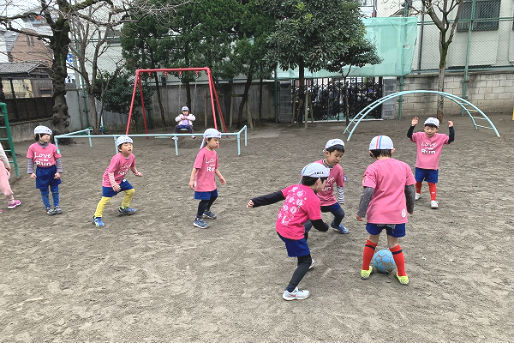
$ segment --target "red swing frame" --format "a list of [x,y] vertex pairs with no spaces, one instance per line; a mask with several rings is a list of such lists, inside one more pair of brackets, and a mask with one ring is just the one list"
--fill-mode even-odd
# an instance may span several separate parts
[[166,74],[170,72],[178,72],[180,74],[185,71],[195,71],[197,75],[201,71],[205,71],[207,74],[209,85],[209,89],[211,104],[211,109],[215,128],[218,129],[214,100],[215,100],[221,121],[223,132],[227,132],[225,123],[217,93],[215,89],[211,71],[209,67],[188,67],[186,68],[168,68],[146,69],[137,69],[136,71],[131,102],[126,130],[126,135],[130,134],[129,133],[131,120],[137,88],[139,88],[140,94],[142,111],[145,130],[145,133],[148,134],[148,130],[145,106],[143,95],[143,89],[141,79],[141,75],[146,72],[149,76],[153,72],[162,72]]

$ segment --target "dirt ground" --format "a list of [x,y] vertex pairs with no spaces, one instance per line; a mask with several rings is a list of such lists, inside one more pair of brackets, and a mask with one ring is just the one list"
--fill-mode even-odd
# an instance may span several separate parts
[[[439,211],[430,209],[426,185],[407,226],[407,235],[401,242],[406,258],[406,267],[411,283],[402,287],[392,276],[375,274],[365,281],[359,277],[363,247],[367,236],[363,223],[355,220],[361,189],[361,176],[371,161],[367,149],[370,139],[377,134],[391,135],[397,150],[395,157],[414,166],[416,148],[405,136],[411,119],[362,122],[347,145],[342,165],[347,177],[344,225],[350,229],[350,235],[313,231],[308,240],[317,266],[307,274],[300,286],[312,291],[309,300],[286,302],[280,297],[295,267],[295,260],[288,258],[282,242],[275,234],[274,223],[280,204],[254,209],[245,208],[248,198],[275,191],[298,181],[301,167],[321,157],[324,144],[330,138],[342,138],[343,125],[321,123],[307,130],[284,126],[266,126],[249,133],[248,143],[238,158],[235,139],[224,139],[219,151],[220,170],[229,183],[219,187],[220,196],[212,208],[218,217],[206,231],[192,226],[197,206],[187,182],[200,142],[189,138],[180,140],[179,156],[175,156],[170,140],[136,138],[134,151],[138,167],[144,174],[144,178],[127,177],[137,190],[132,204],[139,212],[130,218],[115,216],[122,196],[115,197],[104,213],[105,228],[97,229],[90,221],[101,194],[101,176],[115,150],[111,139],[96,139],[92,150],[85,139],[76,139],[76,144],[61,147],[65,172],[60,190],[63,215],[47,217],[33,181],[25,175],[12,186],[23,206],[9,211],[3,201],[0,206],[5,211],[0,216],[0,342],[402,342],[513,342],[512,310],[513,306],[513,140],[514,122],[508,114],[491,118],[501,133],[501,139],[486,129],[474,130],[470,118],[458,116],[446,118],[455,121],[456,141],[443,149],[438,188]],[[15,146],[24,172],[27,143]],[[384,236],[378,248],[386,248]],[[440,132],[449,132],[445,122]]]

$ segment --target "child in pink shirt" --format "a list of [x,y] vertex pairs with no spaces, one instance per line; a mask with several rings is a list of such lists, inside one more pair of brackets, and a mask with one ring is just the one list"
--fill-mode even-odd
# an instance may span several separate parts
[[194,226],[204,229],[208,227],[203,218],[216,219],[216,215],[210,210],[212,205],[218,196],[217,188],[215,178],[216,175],[222,184],[226,184],[226,181],[218,168],[218,157],[215,149],[219,148],[221,134],[218,130],[210,128],[205,131],[203,135],[203,139],[200,150],[196,157],[190,177],[189,187],[195,191],[194,198],[200,200],[198,207],[197,214],[193,223]]
[[455,134],[452,120],[448,121],[449,131],[449,135],[441,134],[437,133],[439,129],[439,119],[432,117],[427,118],[424,124],[424,131],[413,133],[415,127],[419,120],[418,116],[412,119],[411,125],[406,136],[417,145],[417,154],[415,167],[416,191],[415,199],[417,200],[421,198],[422,181],[426,180],[428,184],[431,198],[431,209],[437,209],[439,205],[436,199],[437,193],[437,189],[439,162],[442,151],[444,145],[453,142]]
[[376,161],[368,166],[364,174],[362,183],[363,190],[356,219],[362,222],[367,215],[366,231],[370,234],[364,248],[361,275],[361,279],[368,279],[373,269],[370,265],[382,230],[386,229],[388,247],[392,254],[397,267],[396,277],[401,284],[407,285],[409,281],[405,269],[403,252],[399,244],[399,237],[405,237],[405,225],[408,221],[407,213],[413,214],[415,192],[414,188],[415,180],[410,167],[405,163],[391,157],[394,149],[392,140],[387,136],[375,136],[369,146],[369,153]]
[[[20,205],[21,205],[21,201],[15,199],[9,183],[10,173],[11,167],[8,159],[3,148],[2,144],[0,142],[0,192],[6,196],[8,203],[8,208],[12,209]],[[0,213],[2,213],[2,209],[0,209]]]
[[[324,189],[316,194],[320,198],[321,212],[330,212],[335,216],[330,226],[337,232],[343,234],[348,234],[349,230],[341,224],[341,222],[345,215],[344,211],[341,206],[344,202],[344,174],[343,169],[340,164],[344,151],[344,142],[340,139],[330,139],[325,145],[324,151],[325,155],[325,159],[316,161],[316,163],[322,164],[330,169],[330,174],[328,178]],[[305,225],[306,234],[310,231],[312,224],[308,221]],[[337,190],[337,200],[334,194],[334,190]]]
[[105,206],[109,203],[113,196],[117,195],[119,192],[124,191],[125,195],[122,201],[121,207],[117,208],[120,216],[125,215],[131,215],[136,213],[136,209],[130,207],[130,203],[134,195],[135,191],[133,187],[126,179],[129,169],[133,172],[135,176],[140,177],[144,175],[136,169],[135,157],[132,153],[133,147],[133,140],[127,136],[121,136],[116,139],[116,143],[119,153],[113,156],[109,165],[106,169],[103,175],[102,188],[102,197],[98,204],[93,218],[92,223],[98,227],[104,227],[102,217]]
[[300,290],[297,286],[311,267],[313,262],[307,242],[306,233],[304,226],[305,222],[310,220],[312,224],[317,230],[324,231],[328,231],[328,225],[321,219],[320,200],[316,194],[321,191],[325,186],[327,178],[329,177],[330,171],[327,167],[319,163],[311,163],[302,169],[302,179],[300,184],[292,185],[282,190],[266,195],[254,198],[248,202],[247,207],[252,208],[272,204],[284,199],[284,202],[278,214],[275,225],[278,236],[285,244],[289,257],[297,257],[298,261],[297,267],[289,283],[283,293],[283,300],[299,300],[306,299],[311,293],[307,290]]
[[[52,132],[47,126],[37,126],[34,130],[35,142],[29,148],[26,156],[28,160],[27,171],[31,178],[36,180],[36,188],[40,190],[42,200],[47,214],[52,215],[61,214],[62,210],[60,206],[59,190],[58,185],[62,182],[61,179],[62,168],[61,155],[56,146],[50,143]],[[52,194],[53,205],[52,209],[49,198],[49,188]],[[36,165],[36,169],[34,172],[34,165]]]

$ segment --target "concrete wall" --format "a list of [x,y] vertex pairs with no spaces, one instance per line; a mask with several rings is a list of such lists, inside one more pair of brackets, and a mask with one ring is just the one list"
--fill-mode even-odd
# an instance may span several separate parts
[[[468,100],[482,110],[486,115],[498,113],[509,113],[513,110],[514,104],[514,71],[509,73],[488,72],[490,73],[471,73],[469,76],[468,91],[467,89]],[[414,114],[431,115],[435,115],[437,107],[437,95],[410,95],[404,97],[403,108],[402,114],[407,115]],[[420,76],[411,76],[405,77],[405,83],[404,90],[437,90],[437,75],[422,75]],[[463,74],[458,75],[447,74],[445,80],[445,92],[462,97],[462,86]],[[445,99],[444,110],[445,114],[455,114],[460,113],[460,107],[450,100]]]

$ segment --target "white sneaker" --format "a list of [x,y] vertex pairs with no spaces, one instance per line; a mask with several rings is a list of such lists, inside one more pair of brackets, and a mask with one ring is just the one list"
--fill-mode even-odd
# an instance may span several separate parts
[[415,196],[415,200],[419,200],[421,198],[421,194],[420,193],[416,193]]
[[285,290],[283,294],[283,299],[288,301],[293,300],[301,300],[305,299],[309,297],[310,293],[308,290],[299,290],[297,286],[292,292]]
[[312,261],[308,269],[309,270],[311,270],[313,267],[314,269],[315,261],[313,258]]
[[434,209],[438,209],[438,202],[435,200],[431,200],[431,208]]

